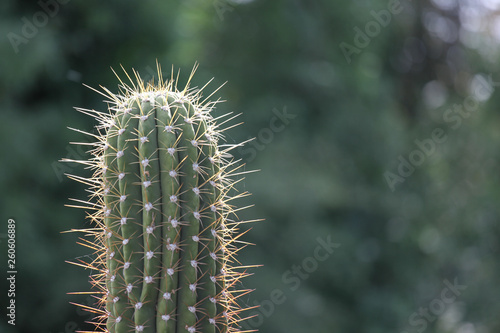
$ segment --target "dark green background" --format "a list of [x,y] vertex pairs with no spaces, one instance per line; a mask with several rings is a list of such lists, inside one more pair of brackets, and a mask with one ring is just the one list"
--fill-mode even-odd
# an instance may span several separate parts
[[[0,5],[0,200],[1,223],[0,242],[2,277],[0,284],[1,332],[63,333],[89,329],[88,316],[68,302],[89,303],[85,296],[66,295],[71,291],[87,291],[89,272],[64,262],[90,254],[90,250],[76,245],[78,234],[61,234],[65,229],[89,227],[83,211],[65,207],[70,198],[85,199],[85,187],[62,176],[62,172],[90,175],[83,167],[57,162],[63,158],[89,158],[85,151],[68,143],[88,139],[66,127],[92,131],[96,121],[73,110],[73,106],[106,110],[101,96],[82,85],[105,86],[116,93],[118,83],[110,68],[134,68],[147,78],[154,72],[156,58],[168,77],[172,65],[181,71],[181,87],[196,61],[200,65],[192,85],[201,86],[214,76],[208,92],[228,82],[214,97],[226,100],[215,113],[234,112],[244,124],[226,133],[228,143],[236,143],[255,137],[255,142],[233,152],[246,163],[246,170],[261,170],[248,175],[239,188],[254,194],[238,204],[255,206],[240,213],[240,219],[266,219],[255,224],[244,239],[257,245],[243,250],[240,258],[243,264],[262,264],[242,286],[256,291],[240,300],[249,306],[263,304],[261,310],[248,311],[248,315],[260,314],[245,327],[267,332],[411,333],[416,332],[493,333],[500,332],[499,244],[500,154],[499,115],[500,95],[494,82],[500,81],[498,33],[494,31],[497,8],[481,6],[482,1],[401,1],[398,8],[395,0],[269,0],[237,1],[221,0],[65,1],[45,24],[42,6],[35,1],[3,0]],[[17,234],[16,327],[6,325],[7,218],[15,218]],[[428,143],[436,129],[447,139],[434,144],[417,167],[391,190],[383,173],[398,173],[399,159],[418,158],[417,139]],[[323,262],[314,258],[319,237],[340,244]],[[9,39],[35,20],[42,20],[36,32],[32,31],[16,51]],[[451,303],[443,303],[442,294],[450,296],[444,280],[467,286]],[[399,11],[380,24],[374,18],[395,7]],[[342,51],[342,42],[358,48],[348,58]],[[291,116],[284,124],[273,119],[285,111]],[[467,106],[471,111],[460,115],[453,106]],[[417,313],[430,307],[428,319]]]

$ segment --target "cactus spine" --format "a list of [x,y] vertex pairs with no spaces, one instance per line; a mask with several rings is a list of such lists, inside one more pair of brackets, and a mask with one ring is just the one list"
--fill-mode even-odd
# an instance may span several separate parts
[[93,199],[85,203],[96,212],[88,216],[96,223],[96,228],[80,230],[94,237],[85,244],[96,251],[96,258],[91,263],[78,263],[98,272],[90,277],[100,296],[97,308],[88,309],[99,314],[95,321],[96,331],[121,333],[128,332],[161,333],[188,332],[237,332],[242,310],[235,299],[250,291],[233,289],[236,283],[247,274],[244,266],[232,267],[240,236],[239,223],[231,218],[235,209],[229,201],[247,194],[230,195],[240,166],[227,153],[235,145],[221,147],[222,131],[210,113],[216,102],[201,102],[201,91],[188,88],[194,71],[183,91],[178,91],[174,78],[164,81],[158,65],[158,83],[145,83],[134,70],[135,82],[126,74],[132,85],[121,82],[119,95],[104,88],[103,95],[109,98],[109,109],[107,113],[84,109],[79,110],[99,120],[97,139],[92,153],[95,157],[90,161],[78,161],[95,169],[91,179],[69,176],[90,185]]

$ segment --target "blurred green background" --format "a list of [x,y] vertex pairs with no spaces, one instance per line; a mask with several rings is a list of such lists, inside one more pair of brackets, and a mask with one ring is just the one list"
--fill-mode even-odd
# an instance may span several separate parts
[[[93,303],[89,297],[65,294],[72,291],[87,291],[89,272],[64,262],[91,255],[90,250],[76,245],[78,234],[61,234],[65,229],[90,227],[83,211],[65,207],[70,198],[85,199],[85,187],[64,177],[65,172],[89,176],[89,171],[77,165],[59,163],[60,158],[88,158],[85,150],[68,143],[89,140],[66,127],[92,131],[96,121],[73,110],[73,106],[106,110],[101,96],[82,85],[105,86],[116,93],[118,83],[110,68],[134,68],[146,78],[153,78],[156,58],[162,64],[165,77],[170,75],[171,66],[181,70],[181,87],[196,61],[200,65],[192,85],[201,87],[214,76],[208,92],[227,82],[213,97],[224,99],[215,113],[238,112],[244,124],[226,133],[229,144],[256,138],[244,148],[234,150],[235,157],[244,160],[246,170],[261,170],[248,175],[240,188],[254,194],[238,204],[256,206],[240,212],[240,219],[266,219],[253,225],[244,239],[257,245],[244,249],[240,257],[243,264],[262,264],[242,285],[255,291],[240,300],[248,306],[262,305],[247,314],[256,316],[241,328],[268,332],[411,333],[415,332],[500,333],[499,239],[500,233],[500,133],[500,93],[500,1],[491,0],[270,0],[96,1],[66,0],[17,1],[3,0],[0,5],[0,207],[1,217],[0,246],[2,266],[0,332],[63,333],[90,329],[89,316],[68,302]],[[7,324],[7,218],[16,220],[16,327]],[[321,248],[326,243],[336,243],[335,247]]]

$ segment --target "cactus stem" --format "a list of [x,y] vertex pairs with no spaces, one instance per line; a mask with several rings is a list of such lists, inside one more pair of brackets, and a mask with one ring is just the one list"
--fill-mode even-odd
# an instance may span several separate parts
[[97,134],[76,130],[95,139],[95,143],[87,144],[93,157],[87,161],[64,160],[79,163],[95,171],[90,178],[68,175],[72,179],[87,185],[91,193],[89,200],[75,200],[76,204],[70,206],[86,209],[94,228],[70,230],[83,233],[91,239],[83,238],[80,244],[94,251],[94,258],[90,262],[76,261],[75,265],[91,269],[93,273],[90,278],[97,300],[95,307],[79,306],[96,314],[95,332],[194,333],[239,332],[242,312],[251,308],[241,308],[239,299],[251,291],[236,287],[254,265],[242,265],[236,258],[238,252],[250,244],[242,240],[248,229],[240,230],[243,224],[252,221],[240,221],[236,213],[248,207],[237,208],[232,202],[249,194],[245,192],[239,194],[235,189],[248,171],[242,171],[242,165],[230,155],[231,150],[242,145],[224,143],[223,132],[236,126],[229,123],[238,116],[229,114],[213,118],[211,112],[220,101],[207,101],[215,92],[202,100],[201,94],[208,84],[199,89],[189,88],[197,65],[193,68],[187,84],[181,91],[176,87],[180,73],[164,81],[158,64],[158,81],[144,82],[135,70],[132,76],[124,70],[128,85],[115,73],[120,83],[120,91],[116,95],[104,87],[101,91],[91,88],[108,99],[108,112],[77,108],[81,112],[98,120]]

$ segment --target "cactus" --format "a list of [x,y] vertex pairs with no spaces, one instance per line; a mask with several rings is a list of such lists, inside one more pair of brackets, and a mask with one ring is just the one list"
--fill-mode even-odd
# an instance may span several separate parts
[[223,131],[211,114],[216,102],[201,101],[201,90],[188,88],[196,68],[195,66],[184,89],[178,91],[175,77],[164,81],[158,65],[158,80],[145,83],[134,70],[135,81],[124,71],[131,84],[125,84],[120,78],[120,92],[115,94],[104,88],[101,94],[108,98],[108,113],[85,109],[76,109],[99,120],[96,134],[85,133],[97,139],[92,150],[93,158],[89,161],[76,161],[94,169],[93,177],[86,179],[72,175],[68,177],[86,183],[91,189],[91,197],[84,207],[95,210],[89,217],[95,223],[94,228],[82,230],[90,239],[84,238],[83,244],[96,251],[93,262],[78,262],[74,263],[92,270],[91,280],[98,299],[95,307],[81,306],[97,314],[94,323],[96,332],[127,332],[162,333],[185,332],[237,332],[243,309],[237,299],[250,291],[235,289],[239,280],[248,275],[246,269],[252,266],[241,266],[234,256],[246,243],[239,239],[242,234],[232,201],[248,193],[233,193],[242,166],[228,154],[236,145],[222,145]]

